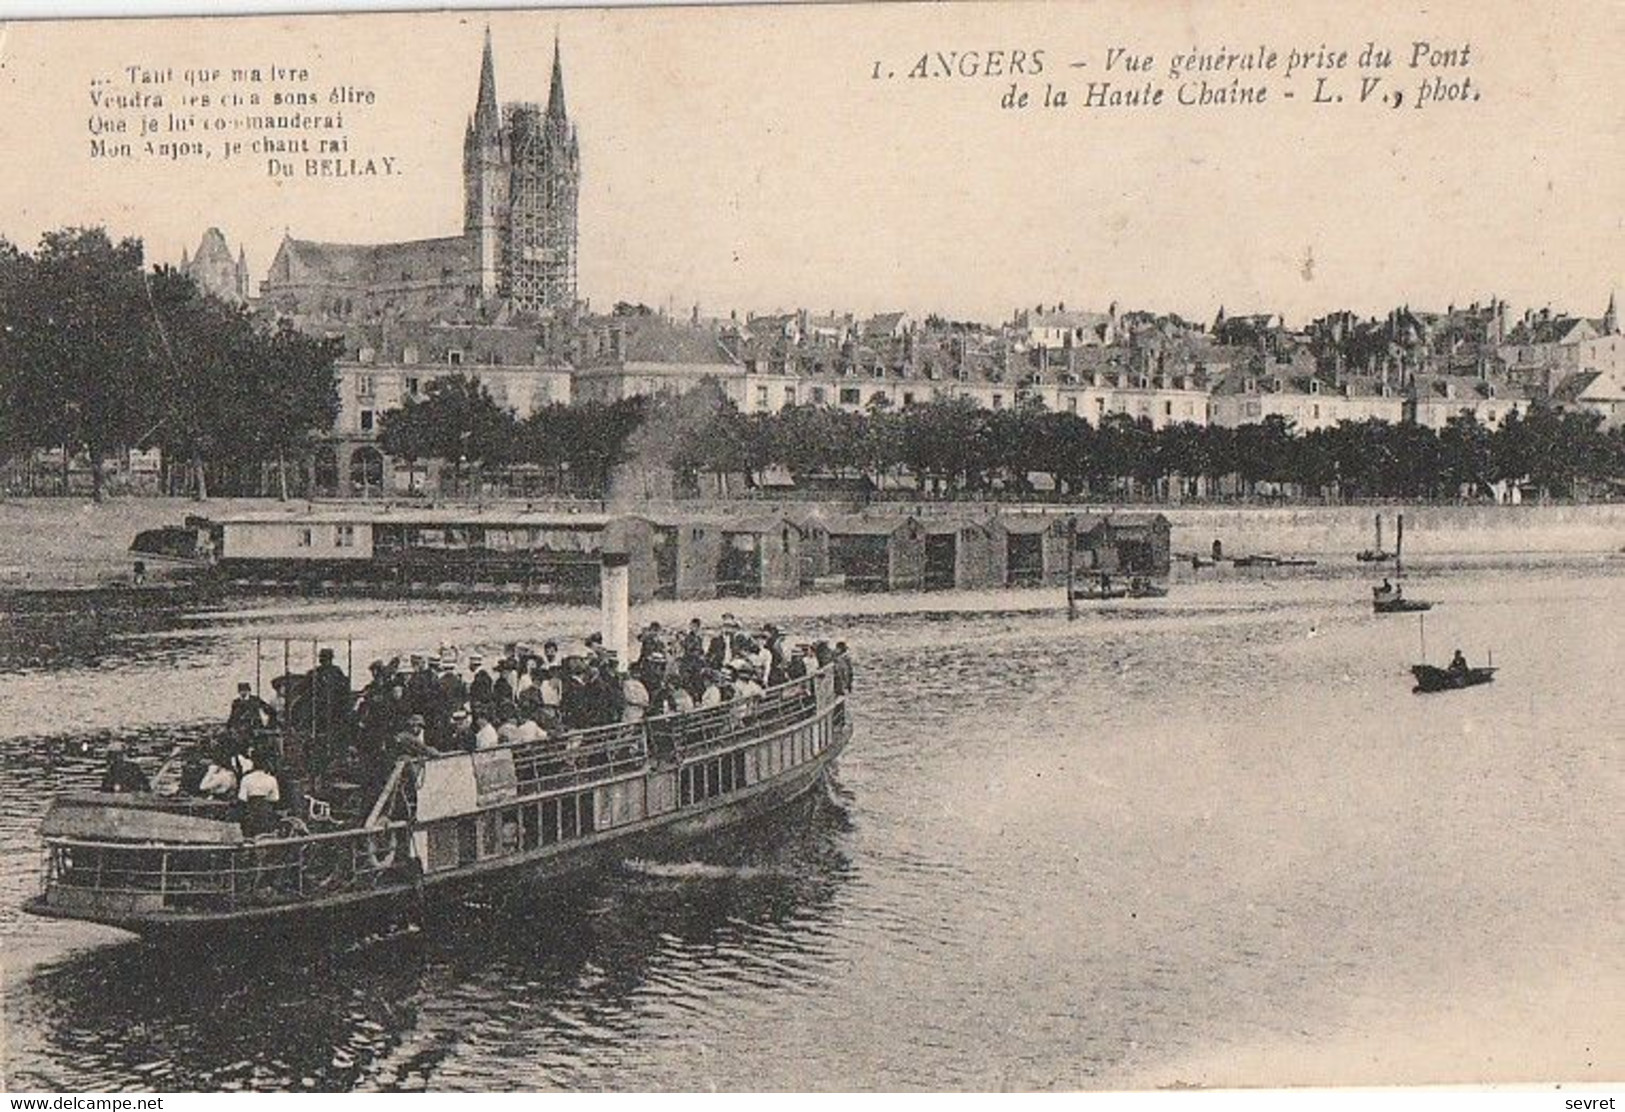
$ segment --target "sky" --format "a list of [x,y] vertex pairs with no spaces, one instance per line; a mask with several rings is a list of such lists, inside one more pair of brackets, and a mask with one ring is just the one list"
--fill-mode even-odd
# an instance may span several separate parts
[[[1100,3],[869,4],[6,23],[0,31],[0,151],[0,235],[26,246],[55,226],[95,224],[145,239],[151,259],[176,261],[212,224],[245,248],[256,287],[285,232],[315,240],[375,242],[456,234],[462,226],[462,133],[474,103],[483,31],[492,30],[500,99],[545,100],[556,34],[582,151],[580,287],[597,309],[621,299],[713,314],[781,309],[932,312],[994,321],[1035,303],[1167,310],[1206,320],[1216,311],[1281,313],[1295,323],[1339,307],[1372,314],[1400,304],[1433,309],[1490,297],[1599,315],[1625,269],[1625,101],[1616,62],[1625,43],[1625,4],[1296,3],[1288,15],[1253,0]],[[89,157],[90,82],[132,65],[175,68],[308,67],[320,92],[342,83],[372,89],[376,105],[350,110],[351,153],[395,158],[397,177],[269,180],[260,158],[229,165],[128,164]],[[1393,46],[1400,55],[1384,86],[1415,96],[1409,49],[1419,39],[1450,49],[1469,42],[1476,103],[1425,108],[1311,104],[1314,75],[1273,82],[1274,103],[1221,109],[1002,109],[1005,77],[903,77],[924,55],[952,51],[1044,51],[1045,72],[1020,84],[1036,101],[1051,84],[1079,99],[1090,79],[1138,86],[1141,76],[1104,68],[1110,47],[1151,55],[1160,79],[1171,55],[1192,50]],[[1358,81],[1347,71],[1328,71],[1354,101]]]

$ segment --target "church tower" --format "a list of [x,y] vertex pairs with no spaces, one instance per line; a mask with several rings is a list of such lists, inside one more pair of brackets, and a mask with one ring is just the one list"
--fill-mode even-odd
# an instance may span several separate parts
[[514,307],[535,312],[567,311],[575,305],[577,289],[578,206],[580,177],[578,137],[567,113],[560,47],[556,37],[549,98],[544,111],[534,104],[514,105],[510,110],[508,141],[512,167],[509,181],[503,294]]
[[471,242],[479,280],[478,297],[485,301],[500,293],[504,255],[503,238],[510,170],[508,145],[496,96],[491,35],[486,29],[476,107],[465,134],[464,161],[465,208],[464,234]]
[[1616,296],[1611,292],[1609,302],[1602,321],[1602,329],[1604,334],[1614,334],[1620,331],[1616,305]]

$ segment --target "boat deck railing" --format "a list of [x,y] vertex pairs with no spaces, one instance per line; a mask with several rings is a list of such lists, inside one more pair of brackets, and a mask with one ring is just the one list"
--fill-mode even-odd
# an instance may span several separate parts
[[156,846],[84,840],[52,841],[47,846],[46,881],[51,903],[68,908],[75,906],[74,893],[80,890],[104,908],[135,912],[214,913],[309,901],[327,895],[370,889],[410,879],[414,869],[408,824],[398,823],[377,830],[357,829],[287,838],[258,839],[233,846],[167,844]]
[[833,695],[833,675],[828,667],[818,673],[769,688],[756,698],[732,701],[717,706],[571,732],[560,737],[508,746],[513,755],[519,796],[524,797],[582,786],[643,770],[651,759],[680,761],[726,749],[796,725],[815,714],[820,704],[818,685],[827,687],[826,700]]

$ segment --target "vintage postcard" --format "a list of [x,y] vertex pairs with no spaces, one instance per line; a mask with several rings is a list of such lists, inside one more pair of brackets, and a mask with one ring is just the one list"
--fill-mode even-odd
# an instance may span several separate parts
[[6,21],[0,38],[0,1085],[13,1092],[672,1090],[1094,1090],[1617,1083],[1625,1079],[1621,615],[1625,615],[1625,118],[1619,2],[867,2]]

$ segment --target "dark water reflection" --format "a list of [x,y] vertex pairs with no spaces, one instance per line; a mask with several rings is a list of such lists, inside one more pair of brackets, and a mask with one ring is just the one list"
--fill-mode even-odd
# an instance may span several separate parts
[[[745,616],[852,642],[860,660],[855,743],[840,763],[839,805],[659,862],[630,862],[570,898],[461,907],[409,933],[253,955],[171,954],[98,928],[30,919],[15,910],[37,886],[39,816],[52,793],[94,781],[101,744],[116,735],[147,759],[212,728],[262,636],[286,629],[305,639],[356,636],[356,661],[451,641],[466,646],[586,632],[593,614],[489,605],[259,601],[67,630],[13,621],[0,639],[0,931],[6,939],[6,1083],[13,1088],[1072,1088],[1205,1080],[1214,1058],[1329,1064],[1350,1044],[1375,1080],[1454,1080],[1540,1053],[1527,1077],[1600,1078],[1625,1063],[1585,1048],[1621,1044],[1586,1019],[1625,993],[1624,916],[1625,834],[1608,821],[1624,794],[1620,614],[1625,612],[1625,563],[1580,560],[1419,567],[1412,592],[1439,602],[1424,624],[1370,615],[1365,576],[1349,568],[1201,581],[1161,600],[1096,607],[1069,623],[1052,592],[928,599],[728,604]],[[1451,696],[1412,697],[1407,673],[1424,635],[1435,663],[1457,646],[1503,667],[1495,685]],[[1474,1056],[1397,1065],[1439,1028],[1457,1032]],[[666,604],[638,613],[671,624],[724,607]],[[39,635],[78,647],[42,654],[26,647]]]
[[[41,967],[29,983],[17,1017],[48,1047],[48,1058],[19,1067],[10,1078],[15,1087],[113,1089],[608,1087],[638,1068],[639,1027],[651,1017],[681,1019],[683,996],[708,982],[724,991],[728,983],[769,984],[787,993],[806,990],[823,970],[803,927],[818,917],[851,867],[832,842],[843,824],[840,813],[823,803],[801,825],[782,824],[750,831],[742,842],[710,847],[706,865],[631,862],[622,873],[573,892],[567,900],[531,892],[488,904],[435,910],[420,925],[346,942],[313,940],[300,952],[205,952],[181,955],[139,943],[88,950]],[[727,984],[706,968],[727,965]]]

